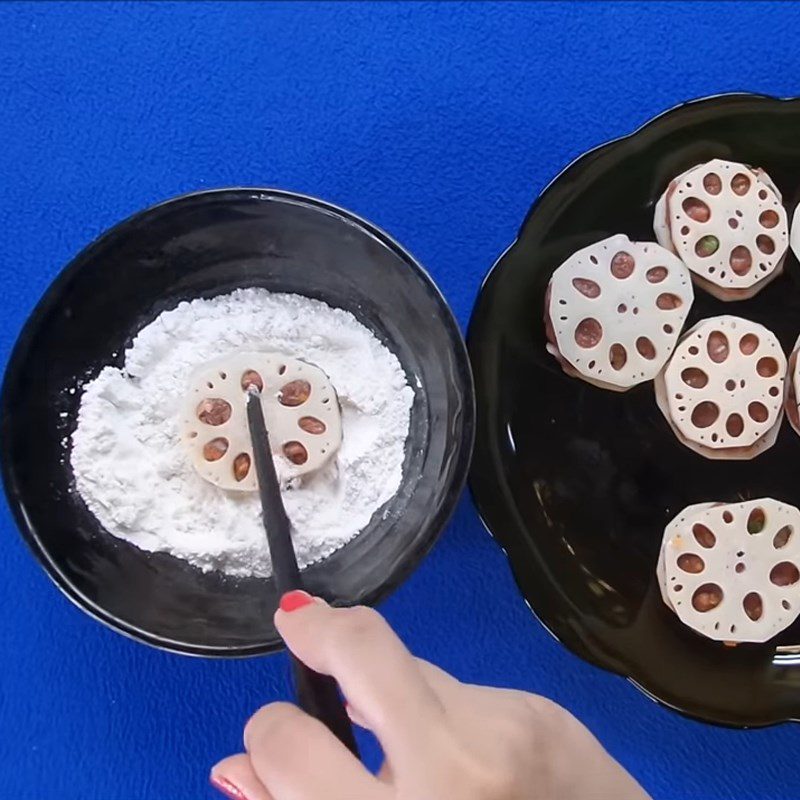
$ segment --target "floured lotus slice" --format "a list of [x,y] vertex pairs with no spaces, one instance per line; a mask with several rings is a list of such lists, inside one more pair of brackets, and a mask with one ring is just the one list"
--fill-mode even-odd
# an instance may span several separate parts
[[774,334],[759,324],[735,316],[721,316],[701,321],[685,334],[676,348],[672,359],[655,381],[657,403],[680,442],[709,459],[751,459],[774,444],[782,417],[786,359]]
[[557,358],[566,372],[603,388],[623,391],[655,377],[672,352],[693,300],[693,290],[689,272],[677,257],[655,243],[632,242],[624,235],[618,234],[578,251],[555,270],[548,286],[545,302],[545,323],[549,352]]
[[317,470],[326,464],[339,449],[342,437],[341,414],[337,395],[327,375],[317,367],[301,360],[274,353],[234,352],[203,365],[191,377],[181,421],[181,436],[189,450],[194,467],[203,478],[224,489],[255,491],[258,487],[246,411],[248,388],[253,385],[259,392],[278,477],[285,480]]
[[785,394],[785,411],[791,425],[795,431],[800,435],[800,409],[798,397],[800,399],[800,372],[798,369],[798,354],[800,354],[800,338],[798,338],[790,355],[788,362],[788,376],[786,381]]
[[715,640],[735,643],[767,641],[793,623],[800,612],[800,511],[793,506],[773,499],[765,498],[737,503],[705,503],[689,506],[677,515],[666,527],[657,569],[657,575],[665,604],[688,626],[698,633]]
[[658,242],[677,254],[690,269],[697,284],[722,301],[748,299],[781,274],[788,244],[788,221],[780,193],[766,172],[738,163],[716,159],[691,169],[674,179],[655,207],[654,228]]

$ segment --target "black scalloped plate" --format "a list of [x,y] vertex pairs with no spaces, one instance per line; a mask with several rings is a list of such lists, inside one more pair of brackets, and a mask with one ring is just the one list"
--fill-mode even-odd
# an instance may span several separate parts
[[[484,283],[470,323],[468,340],[478,399],[477,442],[469,484],[484,522],[507,553],[520,588],[536,615],[561,642],[587,661],[629,678],[647,694],[687,715],[717,724],[746,727],[800,719],[800,621],[770,643],[732,648],[702,638],[685,628],[662,603],[654,573],[663,528],[676,512],[692,502],[771,496],[800,505],[800,440],[786,422],[775,447],[751,462],[709,462],[678,443],[656,406],[651,383],[622,394],[601,390],[566,376],[546,352],[542,315],[544,289],[554,269],[573,251],[619,231],[635,239],[652,240],[653,205],[670,179],[688,167],[716,156],[763,166],[777,183],[791,212],[800,196],[800,100],[779,100],[751,95],[729,95],[692,102],[661,115],[630,136],[599,147],[578,159],[551,183],[531,208],[517,239],[495,265]],[[800,266],[791,256],[785,274],[752,300],[726,305],[700,290],[686,326],[701,318],[724,313],[741,314],[774,330],[788,353],[800,331]]]

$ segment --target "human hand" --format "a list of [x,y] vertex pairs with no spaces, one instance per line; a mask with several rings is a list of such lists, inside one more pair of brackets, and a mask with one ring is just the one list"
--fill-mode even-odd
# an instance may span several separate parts
[[375,777],[321,724],[290,703],[273,703],[258,710],[244,730],[245,753],[229,757],[212,768],[211,783],[234,800],[547,800],[645,800],[646,794],[576,718],[554,703],[530,693],[463,684],[430,663],[414,658],[378,613],[365,607],[336,609],[299,591],[285,596],[275,617],[276,626],[290,650],[312,669],[335,677],[344,695],[352,721],[376,734],[386,759]]

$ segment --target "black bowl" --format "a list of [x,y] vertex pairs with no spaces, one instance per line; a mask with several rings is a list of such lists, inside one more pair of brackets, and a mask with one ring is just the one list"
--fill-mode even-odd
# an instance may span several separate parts
[[[763,725],[800,717],[800,621],[769,643],[729,648],[693,634],[663,605],[654,576],[664,526],[683,506],[700,501],[772,496],[800,506],[800,439],[786,423],[774,448],[750,462],[709,462],[678,443],[655,404],[652,383],[621,394],[601,390],[566,376],[545,350],[543,295],[552,272],[571,252],[619,231],[634,239],[653,240],[653,205],[671,178],[692,165],[718,156],[765,167],[793,208],[800,193],[800,101],[782,101],[749,95],[733,95],[692,102],[658,117],[630,136],[595,149],[569,166],[536,201],[512,246],[502,255],[485,282],[470,325],[468,341],[475,375],[478,409],[476,450],[469,482],[485,524],[508,553],[518,584],[537,615],[555,636],[585,660],[625,676],[665,704],[700,719],[736,726]],[[704,317],[726,313],[749,317],[775,331],[788,353],[800,331],[800,270],[795,258],[788,259],[786,274],[749,301],[724,304],[699,289],[687,326]]]
[[150,208],[120,223],[79,254],[50,287],[23,328],[8,365],[2,395],[2,468],[7,497],[25,540],[57,586],[86,612],[117,630],[149,644],[179,652],[213,656],[241,656],[272,651],[282,646],[271,621],[278,600],[272,580],[229,578],[218,572],[205,573],[170,555],[147,553],[105,532],[74,490],[68,451],[62,445],[74,428],[81,392],[69,393],[78,380],[91,379],[109,362],[119,366],[133,335],[161,312],[183,300],[252,286],[307,295],[349,310],[397,355],[415,392],[401,488],[355,540],[304,572],[308,589],[338,604],[377,603],[400,584],[429,550],[450,515],[463,486],[471,453],[474,428],[474,395],[469,364],[461,335],[447,304],[424,269],[388,235],[349,212],[311,198],[273,190],[227,189],[187,195]]

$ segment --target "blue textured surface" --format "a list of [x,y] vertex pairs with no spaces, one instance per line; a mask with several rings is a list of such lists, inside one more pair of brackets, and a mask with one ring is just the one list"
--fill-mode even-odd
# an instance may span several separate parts
[[[141,207],[192,189],[234,184],[279,186],[321,196],[369,218],[393,234],[427,265],[465,326],[483,274],[511,239],[536,193],[573,157],[683,99],[733,89],[798,95],[800,6],[788,4],[631,4],[288,4],[0,4],[0,357],[4,364],[23,321],[56,272],[97,233]],[[187,800],[213,796],[205,781],[211,763],[239,747],[242,724],[256,706],[289,693],[284,656],[241,662],[204,662],[161,653],[122,638],[91,621],[64,600],[31,559],[3,508],[0,553],[0,797],[21,800]],[[530,615],[516,590],[503,556],[484,531],[467,498],[428,561],[381,609],[414,650],[465,679],[546,693],[574,711],[657,798],[768,798],[800,796],[800,727],[786,726],[755,732],[727,731],[689,722],[653,704],[624,681],[591,668],[564,651]]]

